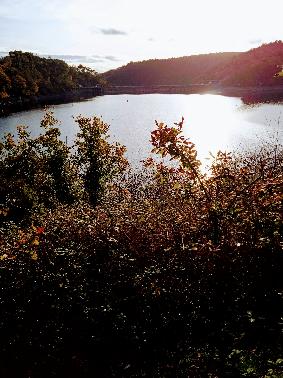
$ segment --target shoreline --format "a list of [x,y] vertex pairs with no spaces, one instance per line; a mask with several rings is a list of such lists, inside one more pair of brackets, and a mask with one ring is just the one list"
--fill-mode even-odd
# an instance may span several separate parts
[[232,86],[222,87],[218,85],[194,84],[192,85],[143,85],[137,86],[133,85],[123,86],[110,86],[105,88],[104,94],[149,94],[153,93],[168,94],[201,94],[205,93],[229,95],[237,97],[240,97],[247,94],[265,94],[276,95],[280,94],[283,98],[283,86],[257,87],[248,87]]
[[64,104],[65,103],[77,102],[92,98],[101,95],[96,88],[82,88],[72,91],[63,93],[46,95],[32,96],[28,98],[8,99],[5,101],[0,101],[0,118],[8,116],[13,113],[17,113],[22,111],[26,111],[34,109],[43,108],[44,106]]
[[132,94],[199,94],[207,94],[220,95],[230,97],[239,97],[244,103],[248,105],[260,103],[283,103],[283,86],[269,87],[242,87],[238,86],[224,87],[217,85],[194,84],[196,85],[163,85],[141,86],[114,86],[105,88],[104,93],[107,95]]
[[99,93],[93,88],[83,88],[68,92],[59,94],[35,96],[29,98],[19,99],[10,99],[0,102],[0,118],[7,116],[13,113],[35,109],[50,105],[56,105],[74,102],[78,102],[102,95],[111,95],[132,94],[136,95],[143,94],[208,94],[221,95],[231,97],[240,97],[245,104],[250,104],[274,102],[283,102],[283,86],[273,87],[222,87],[215,85],[203,85],[198,84],[194,85],[162,85],[140,86],[109,86],[103,89],[103,93]]

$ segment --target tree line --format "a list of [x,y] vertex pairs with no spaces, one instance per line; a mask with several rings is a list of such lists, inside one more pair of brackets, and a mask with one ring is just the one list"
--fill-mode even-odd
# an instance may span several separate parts
[[103,76],[111,85],[171,85],[208,84],[218,84],[224,86],[277,86],[283,84],[283,79],[281,74],[283,61],[283,45],[282,41],[276,41],[245,52],[234,52],[216,53],[188,56],[178,58],[162,59],[155,59],[138,62],[131,62],[124,66],[104,73]]
[[96,71],[82,65],[76,66],[70,66],[62,60],[50,58],[42,58],[29,52],[15,51],[11,51],[9,55],[0,59],[0,100],[20,98],[27,98],[31,96],[58,94],[64,93],[82,87],[90,87],[101,83],[101,79]]

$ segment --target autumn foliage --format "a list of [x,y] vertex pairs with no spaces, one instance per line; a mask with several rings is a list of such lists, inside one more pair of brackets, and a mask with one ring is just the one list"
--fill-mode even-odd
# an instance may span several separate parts
[[28,52],[16,51],[10,51],[7,56],[0,58],[0,101],[5,100],[19,100],[35,96],[60,94],[74,90],[81,87],[91,87],[103,83],[96,71],[84,66],[73,67],[59,59],[43,58]]
[[90,377],[94,376],[105,377],[280,377],[282,365],[282,178],[282,145],[269,146],[249,155],[220,152],[213,158],[209,170],[202,169],[194,143],[182,135],[183,120],[171,127],[159,122],[151,135],[153,150],[141,171],[132,171],[124,157],[125,147],[107,142],[108,126],[97,118],[77,118],[80,129],[74,151],[59,140],[60,132],[51,113],[41,122],[45,132],[37,138],[31,138],[27,130],[20,129],[18,139],[8,135],[1,146],[1,213],[0,246],[1,282],[0,371],[2,377]]

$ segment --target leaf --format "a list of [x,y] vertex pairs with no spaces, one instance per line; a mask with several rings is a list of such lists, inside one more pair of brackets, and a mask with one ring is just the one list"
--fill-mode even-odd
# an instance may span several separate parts
[[42,234],[44,232],[45,228],[43,227],[37,227],[37,231],[36,229],[37,234]]
[[173,189],[180,189],[181,186],[180,183],[176,182],[173,187]]
[[32,244],[36,246],[40,245],[39,244],[39,240],[37,238],[35,239],[34,240]]
[[31,254],[31,258],[36,261],[38,258],[38,254],[36,252],[32,252]]

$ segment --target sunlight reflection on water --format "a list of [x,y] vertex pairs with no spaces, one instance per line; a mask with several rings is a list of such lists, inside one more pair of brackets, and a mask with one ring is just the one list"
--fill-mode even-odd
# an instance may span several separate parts
[[[184,126],[184,135],[197,145],[198,155],[201,160],[208,156],[210,150],[213,154],[219,150],[229,150],[254,148],[258,145],[270,141],[277,135],[281,142],[283,142],[282,127],[282,118],[283,104],[263,104],[251,107],[244,105],[241,99],[216,95],[192,95],[152,94],[150,95],[108,95],[81,102],[54,106],[55,115],[61,123],[62,139],[68,138],[68,144],[72,144],[78,129],[72,117],[80,114],[88,116],[101,116],[110,126],[111,139],[118,141],[127,146],[127,155],[131,162],[135,164],[146,157],[151,149],[150,141],[150,133],[155,127],[154,120],[165,122],[170,126],[175,122],[180,122],[182,115],[185,119]],[[39,124],[43,114],[43,110],[33,110],[14,114],[6,118],[0,119],[0,138],[7,132],[15,132],[16,124],[25,124],[30,126],[33,135],[39,134]]]

